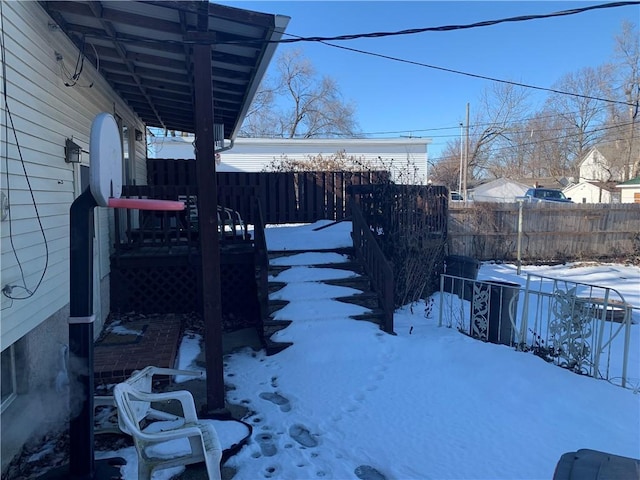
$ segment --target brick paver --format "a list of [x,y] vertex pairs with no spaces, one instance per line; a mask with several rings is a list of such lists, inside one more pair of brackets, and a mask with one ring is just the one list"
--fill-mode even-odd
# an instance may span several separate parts
[[135,371],[150,365],[170,368],[174,367],[181,334],[181,316],[168,314],[152,316],[126,323],[126,330],[143,332],[137,339],[132,334],[130,342],[115,342],[108,336],[95,344],[94,349],[94,377],[96,384],[104,384],[121,382],[127,378]]

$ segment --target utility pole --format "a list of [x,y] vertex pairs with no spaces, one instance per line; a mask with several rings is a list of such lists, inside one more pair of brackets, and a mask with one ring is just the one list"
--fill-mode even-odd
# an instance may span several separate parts
[[463,191],[464,189],[463,197],[465,201],[468,199],[467,194],[467,183],[469,160],[469,148],[470,146],[469,131],[470,105],[471,104],[467,103],[466,110],[466,130],[465,153],[465,158],[463,176]]
[[[626,168],[624,170],[624,180],[626,181],[632,179],[637,175],[638,171],[637,167],[640,160],[634,162],[632,153],[634,141],[635,123],[638,113],[638,101],[633,102],[633,85],[630,85],[625,91],[627,98],[630,119],[629,126],[628,155]],[[636,88],[638,88],[640,95],[640,85]]]
[[[459,195],[463,195],[462,185],[463,165],[463,124],[464,123],[460,122],[460,163],[459,172],[458,191]],[[465,200],[465,197],[463,197],[463,200]]]

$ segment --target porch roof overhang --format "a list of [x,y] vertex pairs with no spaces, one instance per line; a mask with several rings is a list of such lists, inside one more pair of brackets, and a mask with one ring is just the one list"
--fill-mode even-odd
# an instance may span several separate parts
[[188,1],[40,1],[44,9],[109,83],[119,96],[125,100],[147,126],[192,133],[196,132],[194,109],[195,98],[193,46],[197,44],[211,44],[212,91],[214,106],[214,124],[222,125],[223,139],[235,139],[281,37],[289,21],[289,17],[262,13],[213,4],[206,1],[192,0]]

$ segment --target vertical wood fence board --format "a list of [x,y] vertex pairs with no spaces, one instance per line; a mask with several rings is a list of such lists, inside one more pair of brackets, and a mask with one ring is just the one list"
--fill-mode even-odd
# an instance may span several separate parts
[[325,191],[327,192],[326,209],[327,214],[328,218],[334,220],[338,220],[338,213],[336,208],[337,202],[337,188],[341,188],[343,186],[337,187],[337,180],[336,182],[338,176],[343,179],[345,175],[339,175],[338,172],[327,172],[327,177],[325,183]]

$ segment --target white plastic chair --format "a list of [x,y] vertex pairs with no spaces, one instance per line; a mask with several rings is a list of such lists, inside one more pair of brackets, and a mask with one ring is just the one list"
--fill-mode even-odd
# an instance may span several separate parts
[[[203,372],[199,371],[183,370],[152,366],[148,366],[140,370],[136,371],[128,378],[124,382],[133,386],[136,390],[147,393],[153,393],[152,387],[153,387],[154,376],[158,375],[169,376],[182,376],[203,377]],[[105,423],[98,423],[95,428],[95,433],[99,434],[104,433],[121,433],[120,425],[111,422]],[[94,409],[101,407],[116,407],[113,395],[103,395],[99,396],[94,396]],[[177,420],[181,417],[163,411],[154,409],[150,407],[147,416],[157,420]]]
[[[155,469],[205,462],[209,480],[221,480],[220,465],[222,451],[217,434],[212,424],[199,421],[191,393],[185,390],[162,393],[147,393],[139,391],[126,381],[114,386],[114,397],[118,412],[118,419],[121,430],[132,436],[138,455],[138,480],[149,480]],[[151,408],[151,402],[167,402],[178,401],[182,405],[183,416],[173,421],[162,421],[147,425],[148,419],[157,417],[157,410]],[[187,439],[190,448],[185,450],[177,449],[175,445],[167,445],[168,441]]]

